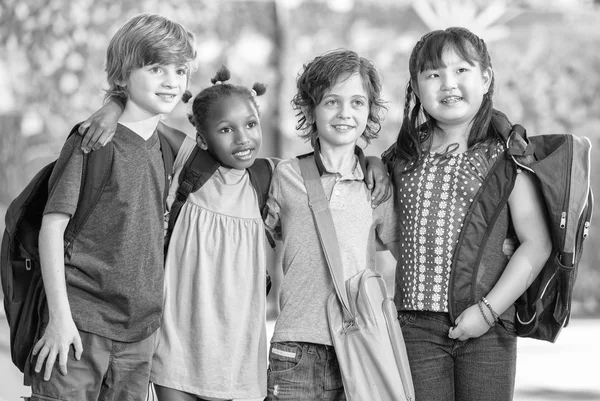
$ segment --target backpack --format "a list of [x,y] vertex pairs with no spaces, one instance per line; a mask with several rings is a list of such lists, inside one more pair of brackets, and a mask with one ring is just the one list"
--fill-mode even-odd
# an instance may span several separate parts
[[[167,228],[165,238],[165,256],[169,245],[171,235],[182,207],[191,193],[195,192],[203,186],[217,170],[220,164],[208,151],[202,149],[196,145],[187,159],[179,176],[179,185],[173,202],[170,209]],[[252,165],[247,169],[251,183],[254,188],[257,195],[260,214],[264,220],[266,212],[266,204],[274,166],[269,159],[257,158]],[[269,294],[271,287],[271,278],[267,271],[266,280],[266,294]],[[267,239],[271,247],[275,248],[275,243],[273,238],[268,231],[265,230]]]
[[548,212],[548,220],[552,242],[552,252],[542,270],[524,294],[515,302],[516,312],[516,328],[518,336],[555,342],[562,328],[567,326],[570,318],[573,287],[576,279],[584,241],[588,234],[592,216],[594,199],[590,183],[590,164],[591,142],[585,137],[579,137],[572,135],[543,135],[527,137],[525,129],[516,123],[512,129],[507,141],[507,153],[518,167],[534,174],[539,184]]
[[[24,385],[30,385],[30,374],[31,352],[40,335],[42,323],[48,320],[45,292],[41,273],[38,240],[43,214],[49,193],[48,181],[57,162],[53,161],[38,172],[21,193],[12,201],[7,210],[5,220],[5,229],[2,240],[0,264],[0,269],[6,316],[10,330],[10,349],[12,361],[24,375]],[[65,253],[73,242],[97,203],[104,188],[109,180],[114,152],[113,143],[109,142],[106,146],[96,151],[83,155],[83,180],[76,212],[69,221],[64,237]],[[173,151],[162,135],[159,134],[165,167],[165,201],[168,190],[168,173],[172,170],[173,158]],[[71,130],[69,137],[77,133],[80,123]]]

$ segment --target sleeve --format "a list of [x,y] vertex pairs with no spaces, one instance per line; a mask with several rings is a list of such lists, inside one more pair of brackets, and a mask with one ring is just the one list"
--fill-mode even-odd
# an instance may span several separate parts
[[280,192],[281,182],[281,165],[277,165],[274,170],[266,206],[266,215],[264,221],[266,228],[273,237],[277,240],[281,240],[281,219],[280,215],[281,211],[280,204],[281,190]]
[[398,216],[395,205],[395,197],[393,194],[390,198],[376,208],[377,218],[376,232],[377,234],[377,241],[383,246],[398,240]]
[[77,207],[82,180],[84,154],[81,148],[82,137],[78,135],[71,135],[64,144],[49,180],[49,196],[44,210],[44,214],[53,213],[64,213],[73,216]]

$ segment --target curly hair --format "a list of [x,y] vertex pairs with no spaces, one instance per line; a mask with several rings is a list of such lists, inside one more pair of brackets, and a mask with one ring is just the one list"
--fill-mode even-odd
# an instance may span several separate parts
[[210,115],[212,106],[218,103],[221,99],[235,95],[244,97],[251,102],[258,112],[259,108],[256,100],[256,96],[262,96],[266,91],[266,86],[261,83],[255,83],[250,90],[249,87],[234,85],[227,82],[231,75],[229,70],[224,65],[221,68],[211,80],[212,85],[204,89],[194,98],[192,106],[192,113],[188,114],[188,118],[191,124],[195,127],[197,132],[201,133],[205,128],[206,117]]
[[361,137],[368,143],[373,139],[377,138],[384,117],[385,103],[381,97],[381,85],[379,73],[371,61],[359,56],[356,52],[344,49],[338,49],[323,54],[304,65],[297,77],[297,92],[291,102],[293,108],[296,112],[297,122],[296,129],[304,132],[300,136],[314,146],[318,133],[315,118],[315,110],[328,90],[333,87],[342,76],[358,74],[361,78],[369,99],[369,112],[367,126]]

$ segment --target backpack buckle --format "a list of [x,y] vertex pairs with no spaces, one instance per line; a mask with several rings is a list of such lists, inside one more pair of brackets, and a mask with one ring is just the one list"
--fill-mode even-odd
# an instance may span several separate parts
[[31,259],[27,258],[26,260],[25,258],[25,269],[28,271],[30,271],[32,267]]

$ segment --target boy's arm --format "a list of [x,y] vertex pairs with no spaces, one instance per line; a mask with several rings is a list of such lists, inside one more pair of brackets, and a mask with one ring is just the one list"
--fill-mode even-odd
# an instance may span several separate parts
[[383,162],[378,157],[372,156],[367,156],[365,159],[367,171],[366,178],[367,187],[372,190],[372,207],[375,208],[380,204],[386,201],[392,194],[393,190],[393,186]]
[[49,310],[49,322],[42,337],[35,345],[33,349],[33,355],[38,355],[35,367],[35,372],[39,373],[45,364],[44,380],[50,380],[53,367],[58,356],[60,373],[67,375],[67,356],[72,343],[75,350],[75,358],[79,360],[83,350],[79,333],[72,317],[67,295],[65,275],[63,238],[70,216],[63,213],[50,213],[43,216],[39,237],[39,248],[42,274]]
[[83,135],[82,146],[82,150],[87,153],[93,150],[98,150],[111,140],[116,131],[118,120],[122,113],[124,108],[123,102],[113,97],[81,124],[78,130],[79,134]]

